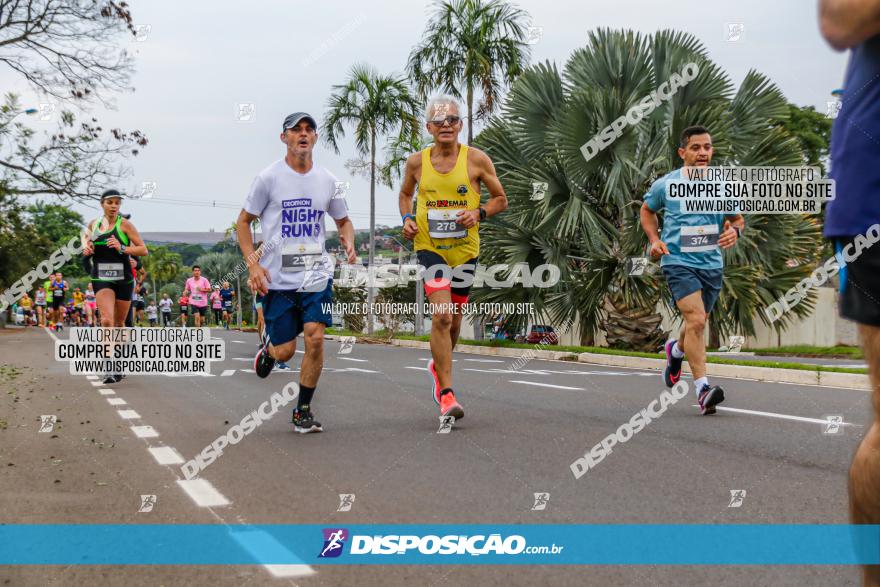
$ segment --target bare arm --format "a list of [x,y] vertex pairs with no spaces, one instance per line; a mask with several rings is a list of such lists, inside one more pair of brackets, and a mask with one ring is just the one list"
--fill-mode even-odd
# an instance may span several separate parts
[[[498,179],[494,165],[491,160],[484,152],[473,149],[474,161],[477,168],[480,183],[486,187],[489,192],[490,197],[487,203],[480,207],[485,210],[487,218],[500,213],[507,209],[508,203],[503,187]],[[472,227],[480,222],[479,208],[475,210],[470,210],[459,212],[459,223],[466,228]]]
[[251,223],[259,217],[242,210],[236,222],[236,232],[240,247],[249,272],[248,285],[252,292],[259,293],[265,296],[268,292],[268,285],[271,281],[268,271],[259,264],[260,254],[254,252],[253,241],[253,236],[251,230]]
[[252,222],[258,218],[242,209],[236,222],[236,233],[240,249],[242,253],[248,268],[254,263],[258,261],[259,257],[254,255],[253,236],[251,229]]
[[494,165],[489,157],[481,152],[479,159],[481,173],[480,180],[486,187],[490,195],[489,201],[482,207],[486,210],[486,216],[489,217],[502,212],[508,208],[508,200],[496,172]]
[[341,219],[334,219],[336,224],[340,240],[346,250],[348,263],[353,265],[356,261],[356,255],[354,249],[355,236],[353,224],[347,216]]
[[[124,219],[121,225],[122,231],[128,236],[130,244],[126,248],[126,254],[136,256],[145,256],[149,254],[148,250],[134,225],[129,220]],[[110,239],[108,239],[108,244],[110,243]]]
[[643,202],[640,211],[640,223],[643,230],[647,236],[651,245],[650,253],[651,257],[655,259],[665,254],[670,254],[666,245],[660,238],[658,217],[656,213],[648,206],[647,202]]
[[[399,210],[402,217],[413,212],[413,205],[412,201],[421,168],[421,153],[414,153],[407,159],[404,176],[399,195]],[[418,232],[418,228],[416,223],[413,219],[409,218],[403,222],[403,236],[407,239],[412,240]]]
[[880,0],[819,0],[819,16],[821,33],[831,46],[838,50],[844,50],[852,47],[880,33]]

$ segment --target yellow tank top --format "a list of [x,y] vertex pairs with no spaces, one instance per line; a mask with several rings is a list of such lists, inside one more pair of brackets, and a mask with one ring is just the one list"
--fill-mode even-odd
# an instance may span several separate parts
[[421,175],[417,197],[416,221],[419,229],[414,242],[415,249],[432,251],[440,255],[452,268],[479,256],[479,225],[467,229],[455,222],[456,214],[462,210],[472,210],[480,207],[480,194],[474,190],[470,183],[467,168],[468,147],[462,144],[454,167],[449,173],[441,173],[434,169],[430,160],[431,146],[421,151],[422,161]]

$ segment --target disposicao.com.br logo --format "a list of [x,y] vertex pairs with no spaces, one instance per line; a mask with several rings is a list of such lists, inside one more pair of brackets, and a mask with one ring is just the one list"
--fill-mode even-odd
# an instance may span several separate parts
[[[490,555],[549,554],[560,554],[564,547],[554,544],[547,546],[528,546],[525,538],[520,535],[511,535],[504,537],[500,534],[495,533],[487,535],[391,535],[351,535],[349,555],[469,555],[473,556]],[[318,557],[322,558],[337,557],[343,552],[345,543],[349,536],[348,530],[341,528],[323,530],[323,547]]]

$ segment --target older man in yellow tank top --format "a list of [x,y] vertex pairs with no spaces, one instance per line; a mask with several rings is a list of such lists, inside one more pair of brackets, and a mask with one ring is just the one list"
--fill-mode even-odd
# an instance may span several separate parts
[[[404,224],[403,233],[407,239],[413,240],[419,264],[427,269],[423,274],[424,286],[433,310],[430,344],[433,359],[427,364],[432,380],[432,395],[442,415],[462,419],[464,412],[452,389],[452,351],[458,340],[462,316],[458,309],[467,301],[471,280],[460,280],[455,277],[466,274],[473,278],[479,253],[479,222],[507,209],[507,200],[490,158],[480,150],[458,143],[458,137],[462,127],[458,104],[453,98],[442,96],[431,100],[426,109],[426,128],[434,139],[434,144],[408,158],[399,197],[399,205]],[[484,205],[480,205],[481,186],[486,186],[490,197]],[[415,215],[411,201],[417,184],[418,190]]]

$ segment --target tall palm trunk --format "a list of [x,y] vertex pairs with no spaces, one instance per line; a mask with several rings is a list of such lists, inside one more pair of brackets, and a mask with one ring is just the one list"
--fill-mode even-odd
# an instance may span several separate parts
[[655,352],[661,347],[666,338],[667,333],[661,328],[662,316],[656,312],[656,307],[659,297],[659,292],[646,307],[629,307],[621,295],[617,294],[610,294],[606,297],[605,310],[605,318],[602,322],[602,328],[605,332],[608,347],[649,352]]
[[467,94],[466,101],[467,99],[468,134],[467,143],[469,147],[472,144],[473,134],[473,86],[471,81],[468,81],[467,88]]
[[368,281],[367,286],[369,311],[367,317],[367,334],[373,334],[373,327],[372,310],[374,299],[374,289],[372,286],[372,274],[374,263],[375,212],[375,195],[376,173],[376,131],[374,126],[371,133],[371,155],[370,178],[370,222],[369,243],[368,266]]

